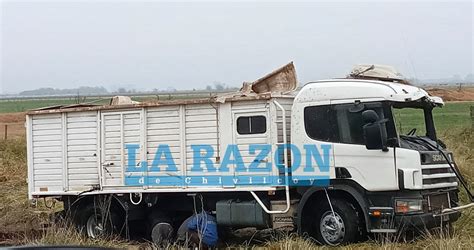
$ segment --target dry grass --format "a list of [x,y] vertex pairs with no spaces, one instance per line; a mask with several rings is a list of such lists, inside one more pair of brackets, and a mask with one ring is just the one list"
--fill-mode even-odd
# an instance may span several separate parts
[[9,244],[16,243],[21,238],[27,235],[36,233],[36,230],[41,228],[41,225],[47,221],[48,216],[42,206],[38,209],[33,209],[30,205],[27,198],[26,147],[24,138],[6,141],[0,139],[0,244]]
[[[448,146],[449,149],[453,151],[455,158],[455,160],[462,174],[465,178],[471,192],[473,192],[474,174],[474,127],[472,128],[468,128],[457,130],[448,130],[441,134],[440,136]],[[472,239],[474,236],[474,208],[463,210],[463,216],[455,224],[455,230],[461,235],[468,235]],[[465,204],[470,203],[466,192],[461,187],[460,198],[462,203]],[[471,239],[471,243],[474,244]]]
[[[337,247],[337,249],[344,249],[348,250],[355,249],[471,249],[474,244],[474,241],[472,237],[462,236],[457,234],[452,237],[446,237],[431,234],[423,236],[416,241],[410,242],[399,241],[399,242],[376,241],[374,240],[366,242],[344,246]],[[333,249],[336,247],[320,246],[315,244],[310,239],[306,239],[296,236],[289,236],[276,241],[268,242],[261,246],[255,246],[251,249],[326,249]]]
[[31,246],[63,245],[72,246],[104,247],[117,248],[127,248],[132,246],[133,242],[127,242],[122,239],[110,237],[109,238],[93,239],[86,237],[80,232],[76,231],[74,226],[66,224],[56,224],[46,230],[44,230],[38,235],[31,235],[27,236],[22,239],[23,244]]
[[[26,162],[26,147],[24,138],[5,141],[0,140],[0,245],[62,245],[95,246],[126,248],[154,248],[152,244],[146,243],[126,242],[120,239],[114,238],[95,240],[86,238],[72,227],[57,225],[44,229],[43,225],[47,224],[49,214],[55,211],[46,208],[43,202],[39,203],[37,208],[33,209],[27,201]],[[415,241],[373,239],[366,242],[340,247],[340,249],[470,249],[474,246],[474,209],[464,211],[463,216],[454,226],[453,238],[437,233],[427,233]],[[468,183],[472,186],[474,178],[474,151],[474,129],[469,129],[444,131],[440,136],[454,152],[458,164]],[[318,246],[308,239],[292,235],[275,235],[272,240],[257,245],[247,244],[228,247],[232,249],[311,249],[318,248],[323,249],[330,248]],[[463,191],[460,198],[466,203],[468,198]],[[169,245],[168,249],[180,249],[175,245]]]

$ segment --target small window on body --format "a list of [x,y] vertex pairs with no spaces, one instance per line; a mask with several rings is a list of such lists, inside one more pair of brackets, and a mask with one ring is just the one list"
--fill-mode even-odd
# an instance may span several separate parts
[[242,116],[237,119],[237,132],[240,134],[262,134],[266,132],[266,117],[264,116]]

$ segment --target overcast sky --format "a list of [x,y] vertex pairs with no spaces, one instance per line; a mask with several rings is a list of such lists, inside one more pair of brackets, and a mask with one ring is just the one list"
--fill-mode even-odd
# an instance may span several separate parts
[[42,87],[67,88],[82,86],[103,86],[111,90],[120,87],[134,88],[138,90],[173,87],[179,89],[203,88],[214,82],[221,82],[231,86],[239,86],[244,81],[252,81],[290,61],[294,61],[300,83],[319,79],[345,76],[356,63],[373,63],[393,65],[406,76],[424,79],[450,77],[454,75],[465,76],[473,72],[473,5],[472,1],[456,2],[355,2],[253,3],[245,2],[223,3],[210,2],[184,3],[148,2],[79,1],[67,3],[58,1],[40,1],[26,2],[1,0],[1,62],[0,93],[11,93]]

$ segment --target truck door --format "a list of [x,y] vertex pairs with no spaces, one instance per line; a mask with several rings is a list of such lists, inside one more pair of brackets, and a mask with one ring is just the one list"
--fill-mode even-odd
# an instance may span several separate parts
[[[142,153],[141,130],[140,126],[141,122],[141,111],[122,111],[120,112],[110,112],[102,113],[101,117],[102,145],[101,166],[102,186],[122,186],[126,185],[135,186],[143,186],[145,172],[140,163],[142,160]],[[135,155],[128,155],[130,151]],[[133,166],[128,166],[133,161]]]
[[333,141],[334,159],[336,171],[336,179],[339,170],[341,175],[345,175],[343,169],[347,170],[353,180],[369,191],[394,190],[398,189],[396,168],[395,167],[394,148],[389,146],[388,151],[376,150],[368,150],[365,145],[362,126],[365,125],[361,115],[363,111],[369,109],[375,110],[381,119],[385,118],[384,110],[381,103],[335,104],[332,102],[328,117],[332,135],[329,139]]
[[[271,177],[264,180],[269,182],[272,175],[272,171],[271,167],[268,171],[264,171],[266,164],[271,162],[271,152],[265,157],[258,160],[259,164],[255,164],[256,156],[263,150],[265,150],[263,145],[269,145],[266,147],[270,148],[270,125],[268,119],[268,109],[262,108],[247,109],[245,109],[232,111],[232,125],[233,144],[238,147],[245,168],[244,172],[237,164],[232,164],[231,171],[238,181],[235,185],[243,184],[244,185],[256,185],[263,184],[263,177]],[[251,151],[250,147],[254,147]],[[254,167],[259,168],[261,169],[255,169]]]

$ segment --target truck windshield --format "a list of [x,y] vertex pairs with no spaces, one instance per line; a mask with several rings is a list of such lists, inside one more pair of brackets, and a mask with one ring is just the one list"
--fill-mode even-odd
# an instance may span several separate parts
[[414,148],[422,150],[431,150],[431,145],[424,145],[423,140],[417,140],[417,138],[423,137],[424,141],[429,140],[431,141],[433,145],[437,145],[437,136],[432,113],[433,107],[429,102],[417,101],[418,102],[406,103],[393,103],[395,124],[399,135],[401,147]]
[[410,131],[414,130],[412,135],[421,135],[425,136],[427,131],[425,121],[425,117],[424,110],[420,108],[412,108],[407,107],[403,108],[395,108],[394,113],[397,131],[398,131],[399,135],[408,135]]

